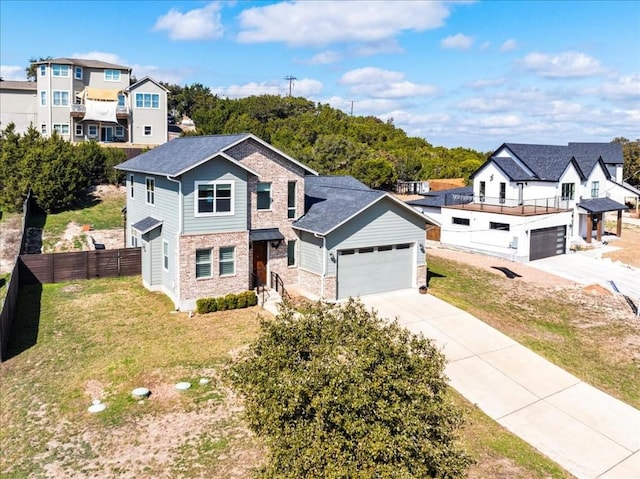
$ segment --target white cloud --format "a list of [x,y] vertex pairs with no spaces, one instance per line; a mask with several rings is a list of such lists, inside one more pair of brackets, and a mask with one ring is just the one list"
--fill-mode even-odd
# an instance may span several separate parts
[[25,67],[8,65],[0,65],[0,78],[7,81],[26,81],[26,72]]
[[335,63],[341,59],[341,54],[335,51],[328,50],[319,53],[315,55],[304,63],[313,64],[328,64]]
[[473,38],[465,35],[461,33],[451,36],[447,37],[441,41],[441,47],[447,49],[451,49],[468,50],[473,44]]
[[473,119],[473,125],[482,128],[510,128],[517,127],[522,125],[522,120],[516,115],[510,114],[512,115],[499,115],[483,117],[479,119]]
[[487,113],[494,112],[505,112],[513,109],[513,102],[505,99],[486,97],[480,97],[478,98],[472,98],[461,102],[456,105],[457,108],[462,110],[474,112],[483,112]]
[[496,79],[483,79],[477,80],[470,82],[465,85],[466,86],[473,89],[483,89],[491,87],[495,87],[503,85],[507,81],[503,78],[498,78]]
[[528,54],[519,62],[526,69],[533,72],[542,77],[559,78],[573,78],[586,77],[598,75],[604,72],[598,60],[580,52],[569,51],[553,55],[536,52]]
[[487,50],[489,47],[490,49],[491,43],[488,41],[486,41],[480,45],[479,48],[482,50]]
[[376,43],[393,38],[405,30],[420,31],[437,28],[443,25],[444,21],[450,14],[450,5],[440,1],[421,0],[411,1],[398,0],[393,2],[361,1],[356,2],[348,1],[323,2],[299,1],[284,2],[246,9],[240,15],[241,30],[238,36],[238,40],[245,43],[282,42],[292,46],[320,46],[338,42]]
[[[242,85],[220,86],[215,86],[210,88],[212,93],[227,98],[242,98],[254,95],[279,95],[283,96],[288,95],[289,89],[289,83],[280,81],[270,81],[266,82],[250,82]],[[320,93],[323,86],[321,82],[313,79],[301,79],[294,82],[291,95],[307,97]]]
[[153,28],[154,30],[159,31],[166,30],[172,40],[194,40],[213,39],[222,37],[223,33],[223,27],[221,21],[221,4],[217,2],[213,2],[200,9],[194,9],[187,12],[183,13],[176,9],[172,9],[164,15],[158,18]]
[[604,82],[601,86],[591,91],[590,92],[608,100],[618,101],[619,100],[636,100],[640,99],[640,74],[634,74],[621,76]]
[[415,83],[405,80],[405,74],[401,72],[390,71],[372,67],[366,67],[346,72],[341,78],[340,83],[349,86],[349,90],[352,94],[365,96],[375,98],[404,98],[418,96],[431,96],[439,93],[439,89],[431,85]]
[[509,39],[502,44],[500,48],[500,52],[507,52],[512,51],[518,48],[518,46],[517,41],[513,39]]

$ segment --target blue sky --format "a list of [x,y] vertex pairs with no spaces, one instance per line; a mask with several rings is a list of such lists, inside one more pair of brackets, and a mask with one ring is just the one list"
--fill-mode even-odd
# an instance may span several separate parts
[[289,83],[284,77],[294,76],[293,93],[359,115],[374,115],[386,121],[390,118],[410,135],[424,137],[434,145],[470,147],[482,151],[494,150],[504,142],[565,144],[570,141],[609,141],[615,137],[640,138],[640,1],[406,1],[292,1],[288,2],[110,1],[26,1],[0,0],[0,75],[6,80],[22,80],[30,57],[49,56],[99,59],[129,66],[138,78],[149,75],[156,79],[182,85],[203,84],[222,97],[234,98],[263,93],[288,95]]

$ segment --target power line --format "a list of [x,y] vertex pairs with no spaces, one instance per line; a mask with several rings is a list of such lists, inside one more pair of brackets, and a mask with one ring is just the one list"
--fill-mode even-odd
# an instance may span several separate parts
[[289,75],[284,78],[284,79],[288,81],[289,81],[289,92],[288,96],[290,97],[292,96],[292,92],[294,81],[298,79],[296,77],[292,75]]
[[357,101],[353,100],[349,100],[351,105],[350,112],[350,116],[353,116],[353,111],[354,103]]

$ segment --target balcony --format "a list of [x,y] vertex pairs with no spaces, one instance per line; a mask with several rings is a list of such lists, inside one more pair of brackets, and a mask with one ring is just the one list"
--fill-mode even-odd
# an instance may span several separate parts
[[568,199],[557,196],[546,198],[531,199],[495,198],[483,196],[452,194],[449,194],[445,196],[444,207],[458,209],[519,216],[529,216],[563,212],[572,210],[575,200]]
[[[86,108],[84,104],[71,104],[70,107],[70,113],[72,118],[78,118],[83,119],[86,112]],[[116,117],[119,119],[128,119],[130,111],[127,106],[118,106],[116,112]]]

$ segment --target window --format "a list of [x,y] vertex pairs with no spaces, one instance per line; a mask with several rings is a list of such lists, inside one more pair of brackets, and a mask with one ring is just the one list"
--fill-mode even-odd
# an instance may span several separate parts
[[118,94],[118,107],[125,107],[125,96],[122,94]]
[[212,275],[212,249],[196,249],[196,278],[210,278]]
[[168,271],[169,269],[169,243],[165,240],[163,240],[163,270]]
[[226,276],[235,274],[235,247],[231,246],[232,247],[220,247],[219,252],[219,276]]
[[599,181],[592,181],[591,188],[591,197],[593,198],[597,198],[599,195]]
[[484,181],[480,181],[480,185],[479,198],[480,202],[484,202],[486,197],[486,182]]
[[575,188],[575,184],[573,183],[563,183],[562,186],[561,199],[564,200],[573,200],[574,198]]
[[131,240],[131,247],[138,247],[138,231],[133,228],[131,230],[130,242]]
[[490,222],[489,225],[490,229],[506,231],[510,231],[510,225],[505,223],[494,222]]
[[296,240],[289,240],[287,246],[287,265],[290,266],[295,266],[296,264]]
[[196,182],[195,187],[197,194],[195,216],[219,215],[226,215],[233,214],[233,183],[229,182]]
[[69,92],[67,91],[62,91],[54,90],[52,93],[52,102],[54,106],[68,106],[69,104]]
[[129,196],[132,200],[134,197],[134,175],[130,175],[129,178]]
[[144,93],[136,93],[135,100],[136,108],[149,108],[158,109],[160,101],[160,94]]
[[505,203],[506,199],[506,183],[502,182],[500,184],[499,203]]
[[257,188],[257,210],[269,210],[271,207],[271,183],[258,183]]
[[468,226],[470,225],[470,219],[468,218],[452,217],[452,224]]
[[392,250],[392,245],[384,245],[382,246],[378,246],[377,249],[379,252],[388,251]]
[[75,125],[75,136],[83,136],[83,125],[78,123],[78,124]]
[[147,177],[146,180],[146,203],[150,205],[154,205],[155,203],[155,180],[156,179]]
[[52,67],[52,76],[55,77],[69,77],[69,66],[67,65],[53,64]]
[[124,137],[124,127],[121,125],[117,125],[115,128],[115,136],[118,137]]
[[287,216],[290,220],[296,218],[296,182],[291,180],[288,184],[288,205]]
[[45,91],[41,91],[40,94],[40,106],[46,106],[47,104],[47,92]]
[[78,66],[74,67],[74,77],[75,79],[82,80],[83,78],[83,68]]
[[48,124],[44,123],[42,124],[41,125],[41,134],[43,135],[47,135],[47,125]]
[[58,134],[68,136],[70,132],[69,128],[69,124],[54,124],[53,127],[53,131],[57,132]]
[[73,98],[74,104],[82,104],[81,91],[76,91],[75,93],[74,91],[74,96]]
[[98,129],[97,125],[88,125],[88,136],[92,138],[93,138],[97,137],[98,133]]
[[359,248],[358,253],[361,254],[373,253],[374,252],[374,248],[373,247],[370,247],[366,248]]
[[121,77],[121,71],[117,70],[108,69],[104,71],[104,77],[105,81],[119,82]]
[[152,126],[150,125],[144,125],[144,129],[143,134],[145,136],[152,136]]
[[39,70],[41,78],[46,76],[46,65],[40,65]]

